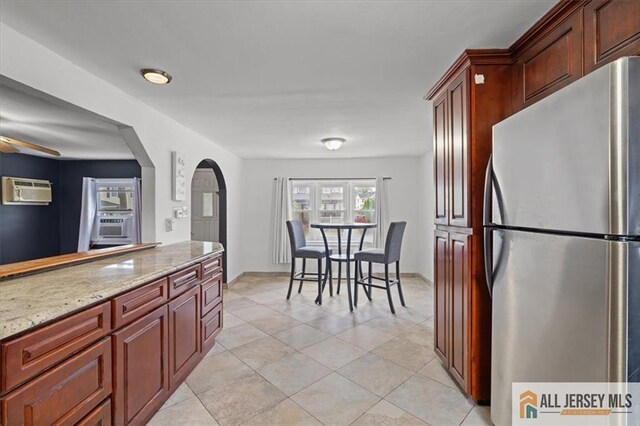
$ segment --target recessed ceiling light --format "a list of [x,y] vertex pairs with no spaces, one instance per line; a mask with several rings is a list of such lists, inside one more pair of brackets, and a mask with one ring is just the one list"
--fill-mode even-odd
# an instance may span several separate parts
[[321,140],[321,141],[325,146],[328,149],[334,151],[339,149],[344,144],[346,140],[343,138],[332,137],[334,138],[326,138]]
[[171,75],[164,71],[156,69],[144,68],[140,70],[140,74],[148,81],[155,84],[168,84],[172,79]]

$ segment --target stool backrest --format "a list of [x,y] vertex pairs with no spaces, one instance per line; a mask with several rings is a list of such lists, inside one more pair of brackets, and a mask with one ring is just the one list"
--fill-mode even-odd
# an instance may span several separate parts
[[291,254],[294,256],[298,249],[306,246],[306,240],[303,225],[301,221],[297,220],[290,220],[286,222],[291,248]]
[[389,227],[386,240],[385,247],[385,257],[387,263],[391,263],[396,262],[400,260],[401,249],[403,237],[406,225],[405,220],[400,222],[392,222]]

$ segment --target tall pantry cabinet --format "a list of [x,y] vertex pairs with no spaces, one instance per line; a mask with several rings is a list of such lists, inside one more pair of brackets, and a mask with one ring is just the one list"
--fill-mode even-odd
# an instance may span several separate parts
[[435,351],[458,384],[476,401],[488,401],[490,397],[491,353],[491,300],[484,276],[482,244],[482,198],[485,172],[491,150],[491,127],[508,115],[511,109],[511,60],[508,52],[501,50],[466,50],[427,95],[426,99],[433,101],[434,136],[435,221],[434,232]]

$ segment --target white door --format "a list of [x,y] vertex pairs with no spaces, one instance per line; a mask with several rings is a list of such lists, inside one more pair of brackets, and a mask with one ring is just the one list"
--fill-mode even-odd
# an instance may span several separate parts
[[191,195],[191,239],[195,241],[219,241],[219,198],[217,181],[214,173],[212,169],[196,169],[192,180]]

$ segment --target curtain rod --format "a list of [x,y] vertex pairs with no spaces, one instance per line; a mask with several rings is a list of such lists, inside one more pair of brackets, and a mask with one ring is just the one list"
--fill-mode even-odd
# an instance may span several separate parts
[[[295,180],[316,181],[336,181],[357,180],[374,180],[377,178],[373,177],[369,177],[371,178],[288,178],[288,180]],[[393,178],[389,177],[383,177],[383,180],[390,180]],[[279,178],[273,178],[273,180],[277,180]]]

